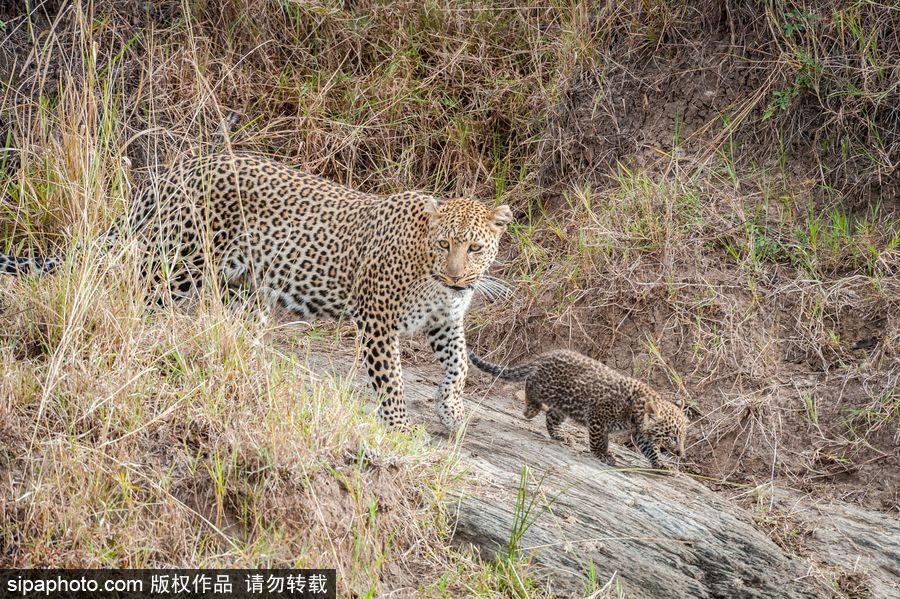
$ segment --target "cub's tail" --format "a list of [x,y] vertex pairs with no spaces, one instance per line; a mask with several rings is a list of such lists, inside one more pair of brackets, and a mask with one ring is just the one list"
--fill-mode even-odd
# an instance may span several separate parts
[[53,257],[28,257],[5,255],[0,255],[0,274],[8,274],[21,276],[33,273],[38,274],[46,274],[55,270],[60,265],[60,259]]
[[485,361],[478,356],[470,349],[468,355],[471,362],[478,368],[483,371],[505,380],[517,381],[521,381],[525,379],[534,371],[535,363],[529,363],[520,365],[513,367],[505,367]]

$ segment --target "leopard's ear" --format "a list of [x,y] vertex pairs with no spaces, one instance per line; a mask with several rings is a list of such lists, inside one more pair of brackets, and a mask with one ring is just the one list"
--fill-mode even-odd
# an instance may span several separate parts
[[651,400],[646,400],[644,404],[644,412],[647,419],[652,422],[658,420],[658,409],[655,403]]
[[493,220],[493,224],[502,231],[508,223],[510,223],[513,219],[513,215],[511,210],[508,205],[502,205],[497,207],[492,211],[491,216]]
[[425,214],[433,221],[437,220],[440,215],[440,211],[443,203],[440,199],[433,197],[429,197],[426,201],[424,209]]

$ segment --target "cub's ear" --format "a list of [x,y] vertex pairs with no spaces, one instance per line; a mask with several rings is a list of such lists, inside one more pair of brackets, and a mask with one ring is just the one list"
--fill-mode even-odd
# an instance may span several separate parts
[[644,406],[644,410],[646,418],[651,421],[654,421],[658,419],[658,409],[654,402],[650,400],[646,400]]
[[508,205],[502,205],[497,207],[492,211],[491,215],[495,226],[501,229],[505,228],[505,226],[513,220],[512,212]]

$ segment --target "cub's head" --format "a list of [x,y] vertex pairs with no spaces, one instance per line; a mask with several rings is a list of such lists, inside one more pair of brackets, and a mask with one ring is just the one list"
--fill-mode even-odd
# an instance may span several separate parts
[[671,402],[660,398],[647,400],[644,406],[644,413],[642,425],[643,432],[654,440],[657,445],[680,457],[684,457],[684,446],[687,421],[682,407]]
[[430,242],[434,261],[432,275],[436,280],[450,288],[457,290],[472,289],[496,258],[500,239],[512,217],[511,209],[505,205],[490,209],[474,199],[459,198],[442,202],[432,201],[425,207],[431,223],[431,235]]

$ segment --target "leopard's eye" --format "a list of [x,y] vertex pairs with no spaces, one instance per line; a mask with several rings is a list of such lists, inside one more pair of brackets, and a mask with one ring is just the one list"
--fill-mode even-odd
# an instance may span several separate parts
[[483,248],[484,247],[479,244],[471,244],[467,250],[471,253],[476,253],[480,252]]
[[446,250],[448,250],[450,246],[448,241],[443,239],[438,241],[438,245],[441,249]]

